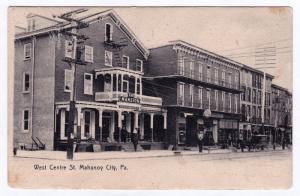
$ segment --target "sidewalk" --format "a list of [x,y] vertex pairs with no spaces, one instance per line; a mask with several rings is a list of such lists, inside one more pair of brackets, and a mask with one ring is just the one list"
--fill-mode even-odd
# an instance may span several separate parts
[[[158,150],[140,151],[136,152],[130,151],[124,152],[126,151],[114,151],[92,152],[86,152],[74,153],[73,160],[94,160],[123,159],[140,158],[163,157],[177,156],[192,155],[198,155],[213,154],[217,154],[232,153],[232,150],[228,149],[224,149],[204,150],[200,154],[197,150],[191,149],[193,150],[187,150],[177,151],[178,153],[174,153],[175,151],[168,150]],[[16,157],[25,158],[47,159],[50,160],[66,160],[66,151],[27,151],[19,150]]]
[[[182,156],[202,155],[217,154],[241,153],[240,149],[236,150],[235,148],[227,149],[210,149],[204,148],[203,152],[199,153],[197,147],[194,147],[189,150],[180,150],[176,151],[166,150],[150,150],[134,152],[132,151],[114,151],[92,152],[84,152],[74,153],[73,160],[77,161],[82,160],[100,160],[121,159],[147,158],[152,158]],[[19,150],[16,157],[23,158],[43,159],[48,160],[58,160],[67,161],[66,156],[66,151],[27,151]],[[273,149],[266,149],[260,152],[265,152],[274,151]],[[277,148],[276,151],[282,151],[282,148]],[[244,153],[249,152],[245,148]]]

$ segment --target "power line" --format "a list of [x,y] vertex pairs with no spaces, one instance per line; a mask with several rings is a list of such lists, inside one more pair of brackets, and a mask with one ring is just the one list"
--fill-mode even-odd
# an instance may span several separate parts
[[259,46],[261,46],[274,43],[284,42],[292,40],[292,38],[286,38],[284,39],[279,40],[268,42],[267,42],[259,44],[251,45],[244,47],[235,48],[231,49],[221,50],[216,51],[216,52],[220,52],[229,51],[238,50],[247,48],[251,48]]

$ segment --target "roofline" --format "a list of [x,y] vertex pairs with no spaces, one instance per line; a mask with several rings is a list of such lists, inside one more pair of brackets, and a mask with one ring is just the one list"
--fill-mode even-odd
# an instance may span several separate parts
[[[138,44],[138,45],[133,44],[140,50],[140,51],[144,56],[147,60],[150,52],[129,27],[115,11],[111,9],[109,9],[104,11],[95,13],[85,16],[78,18],[78,20],[87,22],[91,22],[98,18],[103,15],[106,16],[106,15],[112,17],[110,18],[116,17],[116,18],[125,28],[128,32]],[[41,29],[29,32],[25,32],[21,33],[15,35],[15,39],[20,39],[36,35],[39,35],[39,31],[44,31],[48,32],[66,29],[71,27],[71,23],[69,22],[60,22],[60,23]],[[120,25],[120,30],[124,31],[121,27]],[[95,17],[95,19],[90,18]],[[124,33],[128,36],[126,32]]]
[[[259,73],[263,75],[264,73],[264,72],[255,68],[245,65],[242,67],[245,69],[251,70],[251,71]],[[272,79],[274,79],[274,76],[268,73],[266,73],[266,76]]]
[[31,15],[27,15],[26,18],[30,18],[36,16],[49,20],[54,22],[61,23],[63,22],[61,21],[47,17],[39,14],[33,14]]
[[284,91],[289,92],[288,89],[273,83],[272,82],[271,86],[279,89]]

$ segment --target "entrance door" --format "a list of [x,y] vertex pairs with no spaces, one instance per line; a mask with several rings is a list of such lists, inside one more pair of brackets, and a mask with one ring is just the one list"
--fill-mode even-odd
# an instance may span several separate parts
[[110,125],[110,116],[104,116],[103,114],[103,120],[102,135],[102,141],[103,141],[107,142],[109,137]]
[[187,116],[186,121],[186,145],[188,146],[192,146],[196,145],[197,142],[196,137],[197,126],[197,122],[195,117]]

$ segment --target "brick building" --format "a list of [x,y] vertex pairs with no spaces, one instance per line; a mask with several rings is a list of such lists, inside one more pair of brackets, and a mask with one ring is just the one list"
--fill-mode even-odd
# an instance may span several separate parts
[[[139,128],[140,140],[153,142],[156,135],[162,142],[165,126],[166,111],[161,109],[162,98],[144,95],[142,79],[144,72],[144,65],[147,60],[149,52],[119,16],[112,9],[104,12],[81,17],[80,21],[89,25],[85,28],[78,29],[78,35],[85,35],[88,39],[77,44],[76,51],[75,92],[75,104],[76,110],[75,117],[74,138],[81,143],[92,139],[96,145],[104,145],[108,143],[117,143],[129,141],[127,134],[132,132],[133,128]],[[73,73],[67,60],[73,55],[71,46],[73,47],[70,22],[61,22],[38,15],[28,15],[27,20],[28,24],[26,30],[19,27],[15,36],[14,107],[14,145],[23,148],[45,145],[46,149],[65,149],[66,144],[69,110],[69,103]]]
[[[263,87],[264,75],[262,71],[252,68],[248,66],[244,65],[241,70],[241,87],[242,91],[241,98],[241,109],[242,117],[241,121],[240,126],[241,131],[243,132],[244,138],[250,138],[253,133],[254,132],[271,136],[271,130],[272,126],[271,119],[271,85],[273,76],[269,74],[266,74],[265,91],[265,98],[264,111],[262,111],[263,103],[262,105],[263,97]],[[265,119],[262,119],[263,114]]]
[[174,145],[181,145],[192,146],[196,144],[196,130],[204,130],[205,135],[204,140],[204,145],[222,144],[227,143],[228,139],[236,141],[238,137],[238,131],[240,115],[240,70],[242,65],[236,62],[203,49],[183,41],[173,41],[166,45],[151,49],[148,63],[150,64],[145,68],[144,87],[144,94],[161,97],[163,101],[163,106],[168,112],[167,123],[168,142]]

